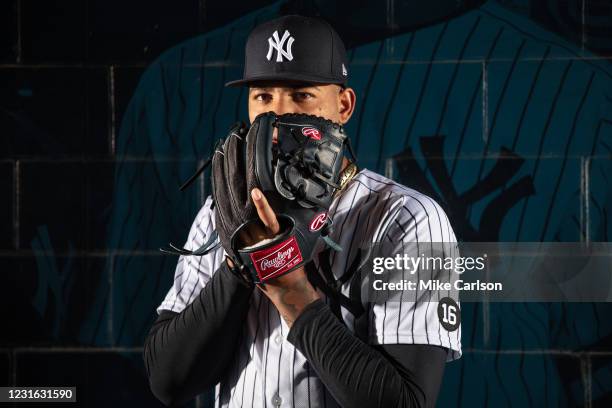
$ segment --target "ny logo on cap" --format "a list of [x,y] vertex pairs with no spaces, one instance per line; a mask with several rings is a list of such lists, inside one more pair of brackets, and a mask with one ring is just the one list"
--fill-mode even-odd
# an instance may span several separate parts
[[[291,48],[292,50],[292,45],[295,40],[287,30],[285,30],[281,39],[279,39],[278,31],[275,31],[272,36],[268,38],[269,47],[268,52],[266,57],[269,62],[272,56],[273,50],[274,48],[277,51],[276,62],[282,62],[284,56],[287,60],[291,61],[293,58]],[[285,45],[286,40],[287,41],[286,48]]]

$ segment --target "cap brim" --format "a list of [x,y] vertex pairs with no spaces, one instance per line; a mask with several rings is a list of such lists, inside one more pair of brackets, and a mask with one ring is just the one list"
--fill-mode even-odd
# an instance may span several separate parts
[[314,76],[309,74],[287,73],[278,73],[280,74],[257,76],[236,80],[225,83],[224,87],[236,87],[250,84],[251,83],[261,81],[299,81],[323,84],[344,84],[347,82],[347,78],[334,78]]

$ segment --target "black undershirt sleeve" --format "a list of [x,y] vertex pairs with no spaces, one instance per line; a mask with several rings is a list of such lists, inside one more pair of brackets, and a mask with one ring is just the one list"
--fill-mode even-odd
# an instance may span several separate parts
[[410,344],[371,346],[364,343],[356,337],[343,325],[322,300],[317,300],[306,307],[294,323],[288,335],[288,339],[308,360],[327,389],[343,408],[361,407],[378,408],[434,407],[443,373],[447,353],[445,348],[435,346]]
[[[417,407],[434,406],[442,377],[447,350],[436,346],[406,344],[373,346],[366,345],[354,336],[335,316],[324,302],[319,300],[309,305],[295,321],[288,336],[289,341],[306,357],[330,392],[343,407]],[[145,342],[144,360],[152,391],[160,401],[169,406],[181,404],[212,387],[221,380],[234,356],[253,288],[223,266],[213,276],[210,281],[191,304],[180,313],[162,312],[154,324]]]
[[232,273],[224,262],[219,269],[191,304],[180,313],[176,313],[168,311],[162,312],[152,327],[145,341],[143,355],[151,389],[154,395],[166,405],[171,406],[182,404],[217,384],[225,373],[235,354],[248,309],[253,286]]

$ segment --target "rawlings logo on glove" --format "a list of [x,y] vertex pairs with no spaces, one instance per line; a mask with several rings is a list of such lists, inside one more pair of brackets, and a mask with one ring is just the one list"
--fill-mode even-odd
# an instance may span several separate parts
[[272,247],[269,247],[250,254],[251,259],[256,271],[259,280],[264,281],[283,274],[291,270],[297,265],[301,264],[303,260],[298,244],[294,236],[291,236],[290,238]]
[[327,214],[328,213],[324,212],[315,216],[311,222],[309,226],[309,228],[311,232],[315,232],[321,230],[325,225],[327,221]]
[[321,134],[318,129],[311,127],[306,127],[302,128],[302,134],[306,136],[315,140],[320,140],[321,138]]

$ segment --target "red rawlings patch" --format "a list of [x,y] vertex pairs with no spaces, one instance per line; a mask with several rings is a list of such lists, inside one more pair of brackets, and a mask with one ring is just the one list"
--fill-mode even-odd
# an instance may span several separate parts
[[302,130],[302,134],[305,136],[310,138],[314,140],[320,140],[321,138],[321,134],[319,130],[313,127],[303,127]]
[[313,232],[319,231],[325,224],[327,219],[327,215],[326,211],[321,213],[317,214],[312,220],[309,226],[310,231]]
[[251,253],[250,256],[260,280],[263,281],[285,273],[303,261],[302,255],[300,251],[295,236],[291,237],[280,243],[272,247]]

